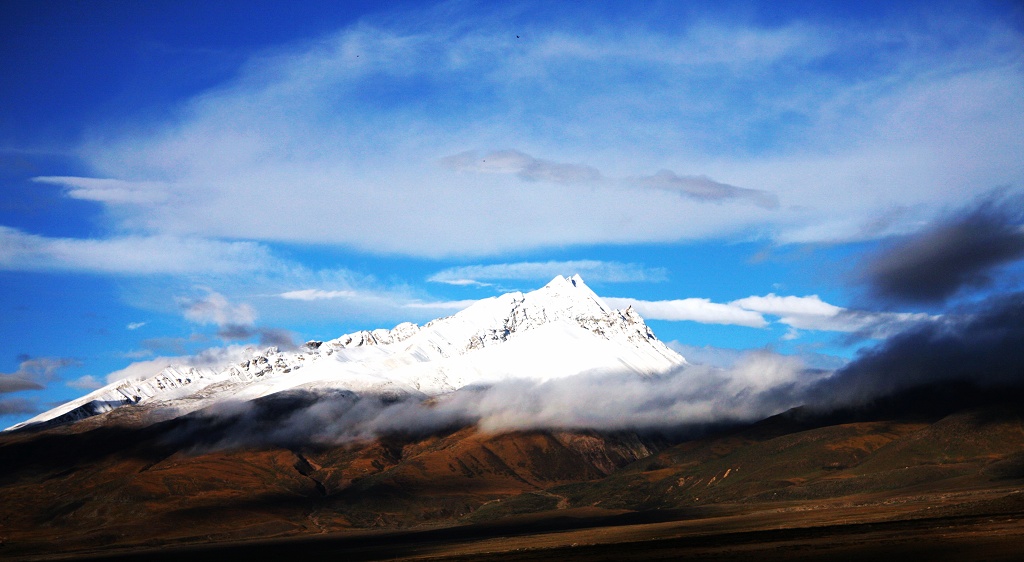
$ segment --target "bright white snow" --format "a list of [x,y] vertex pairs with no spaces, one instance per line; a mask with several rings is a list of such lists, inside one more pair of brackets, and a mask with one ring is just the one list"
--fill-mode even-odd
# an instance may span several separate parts
[[218,369],[171,365],[150,378],[126,378],[9,428],[14,429],[64,416],[75,419],[97,414],[128,404],[145,404],[174,409],[177,416],[224,400],[249,400],[291,389],[342,390],[419,396],[445,394],[467,385],[491,383],[510,378],[548,380],[584,373],[632,372],[642,376],[664,372],[686,361],[659,341],[632,307],[621,311],[610,308],[577,275],[567,279],[559,276],[540,289],[526,293],[514,292],[480,301],[454,315],[429,322],[421,327],[405,322],[392,329],[355,332],[327,342],[310,342],[298,351],[253,350],[249,359]]

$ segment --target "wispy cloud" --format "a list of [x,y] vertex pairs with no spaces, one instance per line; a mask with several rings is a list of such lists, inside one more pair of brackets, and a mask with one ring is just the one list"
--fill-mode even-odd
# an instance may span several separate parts
[[237,304],[231,304],[224,295],[210,290],[204,297],[193,299],[181,298],[179,304],[185,317],[190,321],[201,324],[214,324],[219,327],[232,326],[250,326],[255,322],[256,312],[251,306],[245,303]]
[[[344,299],[352,301],[375,302],[381,306],[397,309],[415,309],[429,311],[444,312],[463,309],[473,304],[477,300],[439,301],[425,301],[406,294],[395,294],[389,295],[382,292],[363,292],[352,290],[337,290],[303,289],[284,292],[278,295],[281,299],[311,302],[315,301]],[[452,284],[464,284],[463,282],[457,281]]]
[[284,292],[279,295],[281,298],[290,300],[313,301],[356,297],[359,295],[356,291],[346,290],[331,290],[309,289],[303,289]]
[[249,242],[226,242],[197,238],[182,238],[171,236],[138,236],[88,239],[68,238],[55,238],[25,233],[17,229],[0,226],[0,270],[31,271],[67,271],[127,275],[211,273],[235,273],[259,269],[275,261],[264,246]]
[[440,159],[441,164],[455,171],[471,171],[484,173],[511,174],[528,181],[545,181],[562,184],[595,183],[605,180],[604,176],[595,168],[582,164],[564,163],[536,158],[516,150],[493,151],[482,155],[475,151],[468,151]]
[[103,387],[106,383],[92,375],[86,375],[67,382],[66,385],[72,388],[82,390],[94,390]]
[[144,322],[130,322],[125,328],[132,331],[137,330],[142,327],[146,325],[146,323]]
[[163,203],[167,201],[168,196],[162,184],[155,182],[133,182],[115,179],[93,178],[66,176],[41,176],[33,178],[34,182],[63,186],[67,188],[66,194],[72,198],[99,202],[114,205],[134,204],[138,205]]
[[447,311],[456,311],[464,309],[480,301],[472,300],[443,301],[411,302],[404,305],[406,308]]
[[[782,241],[846,240],[904,232],[955,200],[995,185],[1019,183],[1023,177],[1024,75],[1020,69],[1021,33],[1009,26],[989,25],[965,36],[951,23],[916,32],[914,21],[874,28],[796,21],[770,27],[683,22],[676,34],[656,32],[637,15],[612,29],[567,32],[559,20],[530,23],[529,41],[509,41],[507,29],[475,14],[426,10],[406,17],[366,21],[309,43],[253,57],[236,78],[188,101],[175,119],[98,133],[79,153],[102,178],[40,177],[39,181],[66,186],[68,195],[106,205],[113,226],[165,241],[172,248],[191,244],[198,259],[164,259],[162,252],[137,252],[140,239],[93,242],[39,240],[7,229],[0,266],[57,270],[84,261],[51,254],[54,245],[73,245],[72,256],[101,251],[91,246],[133,245],[124,267],[111,258],[84,260],[97,270],[118,272],[189,269],[196,263],[253,263],[261,248],[223,240],[283,241],[341,245],[369,252],[436,257],[482,255],[579,244],[662,242],[758,234]],[[881,232],[864,228],[892,207],[911,209]],[[370,88],[417,95],[365,96]],[[750,201],[753,205],[708,205],[709,201]]]
[[600,283],[661,282],[667,280],[667,271],[663,268],[649,268],[640,264],[593,260],[573,260],[567,261],[523,262],[461,266],[443,270],[429,277],[428,281],[455,285],[482,284],[486,281],[505,281],[514,280],[547,281],[558,275],[567,276],[578,274],[588,281]]

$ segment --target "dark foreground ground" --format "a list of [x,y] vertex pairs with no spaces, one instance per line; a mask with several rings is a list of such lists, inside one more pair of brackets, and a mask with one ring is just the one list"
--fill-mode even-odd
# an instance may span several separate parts
[[[752,424],[676,440],[627,432],[543,431],[487,434],[468,426],[441,433],[334,446],[284,445],[226,449],[201,445],[231,429],[223,424],[186,419],[148,425],[135,423],[128,408],[69,425],[0,435],[0,559],[9,560],[377,560],[1024,560],[1024,395],[978,395],[964,407],[965,389],[945,389],[869,410],[819,416],[796,410]],[[930,406],[907,411],[907,402]]]
[[661,510],[643,513],[603,514],[594,510],[572,510],[536,515],[499,523],[406,532],[353,533],[253,542],[107,552],[99,557],[81,553],[74,559],[97,560],[381,560],[608,560],[859,560],[1024,560],[1024,493],[1017,489],[989,490],[942,495],[907,496],[879,501],[872,497],[848,498],[839,503],[761,505],[753,509],[738,505],[689,510]]

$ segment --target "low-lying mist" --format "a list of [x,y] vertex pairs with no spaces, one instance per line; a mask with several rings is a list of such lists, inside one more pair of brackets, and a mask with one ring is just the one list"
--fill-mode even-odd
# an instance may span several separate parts
[[193,441],[202,448],[308,444],[335,445],[370,440],[387,435],[425,435],[471,425],[490,433],[535,429],[622,430],[661,430],[757,420],[800,404],[801,397],[828,372],[806,368],[800,359],[762,350],[748,353],[730,369],[693,364],[656,376],[642,377],[632,373],[588,373],[546,381],[511,379],[487,386],[466,387],[450,394],[429,398],[411,395],[295,392],[283,393],[248,403],[223,403],[204,409],[171,435],[172,439]]

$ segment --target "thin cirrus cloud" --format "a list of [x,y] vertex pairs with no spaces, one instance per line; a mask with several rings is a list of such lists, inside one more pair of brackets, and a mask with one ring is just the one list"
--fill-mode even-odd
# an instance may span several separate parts
[[488,281],[535,281],[539,280],[546,281],[558,275],[567,276],[578,274],[589,282],[608,283],[647,282],[662,282],[667,280],[667,271],[663,268],[648,268],[639,264],[594,260],[570,260],[566,261],[525,262],[462,266],[445,269],[430,276],[428,281],[453,285],[486,285]]
[[[66,186],[68,195],[101,203],[115,224],[135,232],[189,239],[334,243],[367,252],[435,257],[485,255],[577,244],[671,242],[762,233],[780,241],[812,242],[899,233],[969,191],[1022,180],[1024,76],[1019,67],[1020,32],[990,25],[974,36],[959,36],[956,26],[929,28],[929,34],[950,40],[922,43],[902,27],[864,29],[795,20],[779,26],[683,24],[674,35],[645,30],[650,26],[566,33],[557,21],[534,23],[526,41],[509,41],[505,27],[482,24],[478,14],[424,10],[415,17],[368,20],[312,42],[253,57],[235,78],[185,102],[175,119],[95,134],[79,152],[98,178],[40,177],[40,181]],[[864,226],[892,207],[916,209],[882,233],[866,233]],[[486,154],[464,153],[466,147],[520,147]],[[848,60],[849,52],[885,54]],[[381,99],[366,91],[396,92]]]

